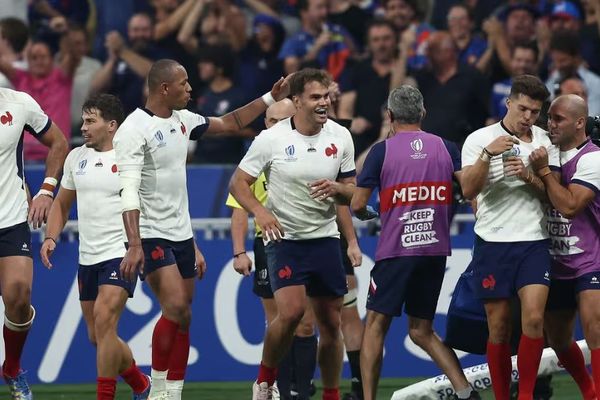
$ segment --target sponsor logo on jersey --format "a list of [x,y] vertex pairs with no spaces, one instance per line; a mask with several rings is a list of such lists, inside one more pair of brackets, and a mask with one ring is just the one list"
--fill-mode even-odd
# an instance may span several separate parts
[[13,125],[12,120],[13,122],[13,117],[9,111],[6,111],[6,112],[4,115],[0,116],[0,122],[4,125],[9,124],[7,125],[12,126]]
[[98,160],[95,164],[94,166],[97,167],[101,167],[99,168],[103,167],[103,164],[101,159],[98,159]]

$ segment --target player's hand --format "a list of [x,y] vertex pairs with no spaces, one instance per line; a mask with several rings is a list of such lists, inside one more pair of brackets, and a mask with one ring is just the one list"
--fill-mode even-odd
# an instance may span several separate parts
[[207,269],[205,258],[203,254],[197,246],[198,245],[194,244],[195,252],[195,266],[197,271],[197,275],[198,279],[202,279],[204,276]]
[[366,119],[362,117],[355,117],[357,118],[353,118],[352,123],[350,129],[351,133],[358,135],[362,134],[367,130],[372,127],[372,124]]
[[252,260],[248,257],[246,253],[242,253],[236,257],[234,257],[233,264],[235,271],[244,276],[249,276],[251,272],[252,268]]
[[294,74],[291,74],[284,78],[280,78],[272,87],[271,94],[276,101],[279,101],[285,98],[289,95],[290,89],[289,83],[291,78]]
[[355,216],[359,219],[364,221],[366,220],[370,220],[378,217],[380,215],[379,214],[372,206],[368,205],[363,209],[355,213]]
[[348,244],[347,255],[351,262],[352,267],[357,268],[355,267],[360,267],[362,263],[362,251],[361,251],[357,241],[355,241],[351,243],[349,242]]
[[321,200],[322,201],[328,198],[339,194],[339,182],[326,179],[321,179],[316,181],[309,183],[310,190],[310,194],[313,199]]
[[503,163],[504,169],[504,175],[508,177],[511,176],[517,176],[522,179],[525,180],[529,173],[522,160],[520,157],[512,156],[506,159]]
[[264,208],[255,214],[255,222],[260,228],[263,233],[263,237],[268,241],[281,241],[284,236],[284,231],[281,225],[275,216],[265,208]]
[[36,229],[41,228],[43,224],[47,221],[47,219],[53,199],[50,196],[37,194],[32,200],[30,210],[29,208],[28,222],[32,224],[33,228]]
[[529,158],[532,170],[537,171],[549,165],[547,149],[543,146],[536,149],[530,154]]
[[130,282],[134,282],[137,276],[138,272],[143,272],[144,258],[144,253],[141,244],[137,244],[139,245],[129,246],[125,255],[120,265],[120,271],[122,279]]
[[51,262],[50,261],[50,257],[53,253],[56,247],[56,244],[53,239],[47,238],[43,241],[40,251],[40,255],[42,262],[46,268],[51,269],[53,266]]
[[513,136],[507,135],[503,135],[498,137],[484,148],[494,156],[499,155],[508,150],[512,149],[513,145],[519,143],[518,139],[514,138]]

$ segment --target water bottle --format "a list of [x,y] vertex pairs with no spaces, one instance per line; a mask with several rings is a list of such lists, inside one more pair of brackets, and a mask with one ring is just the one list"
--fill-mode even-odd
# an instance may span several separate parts
[[[502,153],[503,168],[505,167],[505,163],[509,157],[514,157],[518,156],[521,152],[516,148],[514,147]],[[504,180],[509,181],[514,181],[519,180],[518,175],[506,176],[506,174],[503,169],[504,176]]]

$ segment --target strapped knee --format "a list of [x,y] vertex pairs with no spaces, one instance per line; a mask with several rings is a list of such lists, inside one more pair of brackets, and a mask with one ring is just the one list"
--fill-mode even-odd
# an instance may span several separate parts
[[27,322],[19,324],[11,321],[5,316],[4,320],[4,324],[8,329],[12,331],[21,332],[29,330],[32,324],[36,314],[36,311],[32,304],[31,306],[30,304],[31,310],[31,317]]
[[357,296],[358,292],[357,288],[352,288],[354,289],[349,289],[347,293],[344,295],[343,302],[343,307],[348,308],[357,306]]

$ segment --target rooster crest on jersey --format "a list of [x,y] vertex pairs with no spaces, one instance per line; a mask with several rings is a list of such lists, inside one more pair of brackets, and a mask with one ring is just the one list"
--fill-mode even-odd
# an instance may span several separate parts
[[328,147],[325,149],[325,153],[327,157],[328,157],[332,156],[334,159],[337,158],[338,149],[337,148],[334,143],[331,143],[330,147]]
[[12,126],[13,125],[12,120],[13,122],[13,117],[9,111],[6,111],[5,115],[2,115],[0,118],[0,122],[4,125],[9,124],[7,125]]

